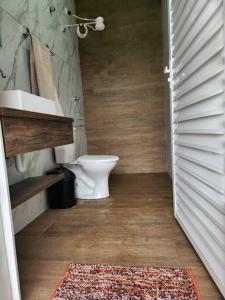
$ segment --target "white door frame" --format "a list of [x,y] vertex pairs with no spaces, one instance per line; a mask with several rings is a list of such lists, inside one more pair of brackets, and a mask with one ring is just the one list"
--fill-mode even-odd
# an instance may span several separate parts
[[7,259],[5,245],[5,237],[3,231],[3,227],[1,215],[0,216],[0,288],[1,294],[0,298],[3,299],[12,299],[11,288],[9,277],[9,273]]
[[[3,275],[4,281],[0,283],[0,291],[1,289],[0,299],[9,300],[21,300],[19,279],[16,253],[14,233],[11,208],[8,179],[5,157],[4,145],[3,141],[2,130],[2,126],[0,121],[0,220],[2,224],[2,229],[0,232],[1,237],[0,240],[4,241],[0,245],[0,252],[1,258],[5,257],[6,261],[1,267],[0,274],[0,279]],[[4,289],[1,288],[1,284],[4,284]],[[1,293],[5,289],[5,295]],[[6,290],[10,287],[10,291]],[[8,285],[8,288],[5,286]]]
[[167,14],[168,24],[167,22],[168,28],[168,40],[169,46],[168,44],[169,54],[168,71],[168,75],[169,89],[170,89],[169,93],[169,97],[170,105],[169,104],[170,109],[169,114],[170,112],[170,134],[171,142],[170,140],[171,146],[171,156],[172,174],[173,194],[173,206],[174,216],[176,216],[176,190],[175,179],[176,181],[175,172],[175,167],[176,169],[175,162],[175,155],[174,150],[175,146],[174,137],[175,128],[174,121],[174,105],[173,84],[173,70],[172,43],[172,37],[171,39],[172,34],[172,30],[171,5],[172,0],[166,0],[167,2],[166,9],[167,7]]

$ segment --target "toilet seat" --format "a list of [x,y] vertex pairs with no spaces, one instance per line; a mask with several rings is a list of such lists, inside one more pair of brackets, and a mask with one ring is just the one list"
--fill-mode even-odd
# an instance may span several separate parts
[[80,157],[76,160],[80,163],[86,163],[84,162],[93,163],[104,163],[115,162],[119,160],[119,157],[114,155],[84,155]]

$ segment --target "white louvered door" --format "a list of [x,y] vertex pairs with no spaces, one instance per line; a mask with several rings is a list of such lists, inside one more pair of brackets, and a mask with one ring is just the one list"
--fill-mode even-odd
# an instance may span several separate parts
[[169,0],[169,9],[171,42],[170,71],[172,118],[173,164],[174,196],[175,214],[178,221],[186,233],[211,275],[225,297],[225,114],[225,27],[224,0]]

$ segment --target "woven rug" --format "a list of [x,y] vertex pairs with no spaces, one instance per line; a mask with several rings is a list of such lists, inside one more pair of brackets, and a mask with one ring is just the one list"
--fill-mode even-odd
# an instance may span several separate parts
[[200,298],[194,279],[190,270],[178,268],[161,268],[139,267],[112,266],[108,265],[92,265],[70,264],[67,269],[58,287],[53,294],[52,300],[163,300],[200,300]]

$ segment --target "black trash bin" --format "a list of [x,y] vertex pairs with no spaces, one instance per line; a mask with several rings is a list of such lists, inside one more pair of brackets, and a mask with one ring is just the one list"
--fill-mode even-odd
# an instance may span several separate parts
[[70,208],[76,205],[75,192],[75,176],[73,172],[65,168],[61,167],[62,168],[57,168],[49,171],[45,174],[49,175],[58,174],[63,174],[65,178],[58,182],[47,189],[47,196],[49,207],[52,209],[57,209]]

